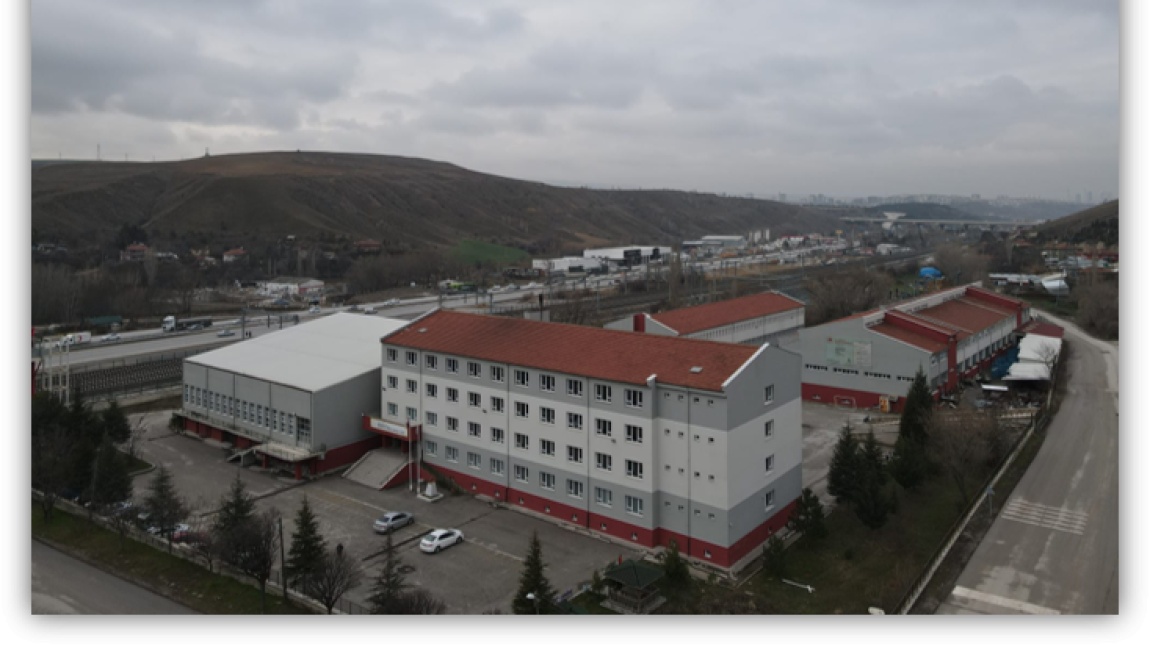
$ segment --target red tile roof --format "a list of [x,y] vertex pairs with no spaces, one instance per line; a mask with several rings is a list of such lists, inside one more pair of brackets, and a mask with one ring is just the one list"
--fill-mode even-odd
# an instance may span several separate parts
[[1063,338],[1065,330],[1061,327],[1053,324],[1032,320],[1022,328],[1022,332],[1031,333],[1037,335],[1058,338]]
[[767,292],[723,301],[669,311],[650,316],[655,320],[684,335],[752,319],[768,316],[805,307],[802,302],[776,292]]
[[915,347],[934,353],[941,352],[947,348],[946,343],[932,339],[928,337],[886,322],[870,326],[869,330],[876,333],[881,334],[906,343]]
[[[984,302],[977,302],[967,298],[963,297],[956,299],[950,300],[935,306],[914,312],[912,316],[920,317],[929,321],[940,323],[970,335],[991,327],[1005,319],[1014,319],[1014,314],[991,307]],[[960,340],[965,335],[959,334]]]
[[[653,373],[659,382],[717,392],[722,391],[722,384],[755,354],[757,347],[554,323],[544,323],[520,319],[439,310],[382,339],[383,343],[404,347],[637,385],[644,384]],[[702,367],[701,372],[692,373],[691,368]]]

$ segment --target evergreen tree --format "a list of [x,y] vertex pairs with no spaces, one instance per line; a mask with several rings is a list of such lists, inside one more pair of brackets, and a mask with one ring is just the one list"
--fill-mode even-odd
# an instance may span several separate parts
[[327,549],[326,541],[320,533],[317,520],[309,505],[307,497],[305,495],[295,518],[295,528],[291,537],[291,546],[285,567],[289,585],[306,588],[306,581],[322,563]]
[[368,601],[371,605],[371,614],[397,614],[401,612],[401,604],[407,588],[404,577],[400,570],[402,563],[393,545],[392,532],[387,532],[383,566],[376,578]]
[[218,535],[224,536],[241,526],[255,515],[255,503],[247,492],[246,487],[237,471],[229,490],[228,494],[221,499],[221,506],[216,518],[214,529]]
[[833,453],[828,476],[828,492],[840,503],[847,503],[851,501],[854,491],[857,486],[860,468],[860,453],[857,439],[851,434],[849,425],[841,431]]
[[122,443],[128,440],[131,435],[131,428],[126,416],[115,400],[109,403],[108,407],[101,412],[99,417],[99,421],[103,435],[107,437],[114,443]]
[[912,439],[900,436],[896,441],[895,447],[890,463],[890,470],[893,477],[902,487],[909,490],[914,489],[925,480],[929,468],[927,455],[922,445]]
[[867,472],[855,494],[855,498],[852,502],[856,515],[863,524],[872,529],[877,529],[885,524],[891,504],[878,480],[871,472]]
[[[519,586],[512,604],[513,614],[555,614],[555,592],[544,573],[545,565],[542,556],[542,549],[538,537],[537,532],[533,532]],[[528,599],[528,593],[534,596]]]
[[899,433],[890,465],[892,477],[905,489],[915,489],[926,477],[931,469],[927,452],[928,430],[933,414],[933,399],[923,371],[920,366],[908,391],[899,425]]
[[662,563],[665,580],[671,585],[679,588],[689,586],[691,582],[691,577],[687,562],[682,556],[680,552],[676,541],[671,540],[667,550],[662,556]]
[[786,545],[782,538],[776,533],[768,540],[763,549],[764,553],[764,563],[766,570],[776,577],[780,578],[785,576],[786,566]]
[[148,519],[150,524],[160,529],[160,534],[167,539],[170,552],[172,533],[175,527],[187,514],[187,506],[178,494],[172,480],[171,474],[165,466],[161,464],[152,481],[145,502],[145,509],[149,515]]
[[111,439],[107,437],[97,450],[93,472],[91,490],[89,496],[92,509],[103,510],[116,503],[130,499],[132,494],[132,479],[130,475],[127,457],[113,446]]
[[788,522],[791,529],[802,534],[808,544],[826,537],[828,533],[825,523],[825,513],[821,502],[810,488],[804,488]]
[[868,471],[869,475],[875,478],[880,486],[885,485],[887,477],[886,470],[886,460],[881,448],[878,444],[874,432],[869,430],[860,451],[860,461],[862,468]]

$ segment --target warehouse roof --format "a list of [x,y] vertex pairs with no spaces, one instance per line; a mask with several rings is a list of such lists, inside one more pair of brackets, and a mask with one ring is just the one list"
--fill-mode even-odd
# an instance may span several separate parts
[[803,308],[805,307],[802,302],[777,292],[765,292],[738,298],[679,309],[652,315],[651,318],[681,334],[686,335],[739,322]]
[[758,351],[757,347],[588,327],[438,310],[385,338],[382,342],[398,346],[631,384],[644,384],[652,374],[662,383],[720,392],[725,381],[739,370]]
[[[1014,314],[968,298],[958,298],[921,310],[913,312],[914,316],[952,328],[969,335],[991,327],[1007,319],[1013,320]],[[960,334],[959,339],[964,338],[965,334]]]
[[945,350],[947,347],[946,343],[931,338],[891,324],[883,322],[869,327],[869,330],[903,342],[915,347],[934,353]]
[[186,362],[210,367],[262,380],[313,392],[380,369],[379,339],[410,323],[410,321],[346,313],[336,313],[312,321],[243,341],[215,350],[187,358]]

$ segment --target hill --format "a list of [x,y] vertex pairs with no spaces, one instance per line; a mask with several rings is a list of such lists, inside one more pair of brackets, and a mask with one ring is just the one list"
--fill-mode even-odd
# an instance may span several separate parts
[[893,203],[867,208],[865,212],[879,218],[883,212],[898,212],[905,213],[907,219],[930,220],[992,220],[993,218],[974,214],[942,204],[921,202],[911,203]]
[[834,230],[838,218],[775,202],[679,191],[600,190],[558,187],[475,172],[446,163],[394,156],[312,152],[270,152],[217,156],[163,163],[78,162],[35,166],[32,176],[32,225],[37,236],[78,249],[99,245],[108,247],[124,225],[141,227],[155,245],[165,244],[175,250],[189,246],[270,245],[287,235],[327,242],[372,238],[382,240],[389,251],[403,251],[432,245],[446,249],[466,239],[506,245],[537,253],[555,253],[602,245],[672,243],[708,234],[734,234],[768,227],[776,234]]
[[1102,242],[1109,246],[1118,245],[1119,235],[1119,200],[1113,200],[1040,225],[1035,228],[1041,240],[1057,240],[1074,243],[1089,242]]

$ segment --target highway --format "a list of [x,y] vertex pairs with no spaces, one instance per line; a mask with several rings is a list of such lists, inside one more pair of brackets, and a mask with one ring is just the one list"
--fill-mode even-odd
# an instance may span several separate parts
[[1045,314],[1041,315],[1064,328],[1072,351],[1066,370],[1068,389],[1059,411],[1050,424],[1042,448],[1008,500],[994,499],[996,520],[959,577],[956,587],[938,609],[936,614],[1117,614],[1119,609],[1119,535],[1118,352],[1114,345],[1093,339],[1068,322]]

